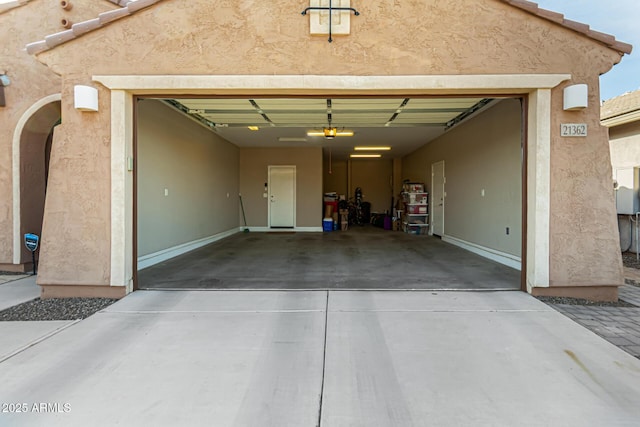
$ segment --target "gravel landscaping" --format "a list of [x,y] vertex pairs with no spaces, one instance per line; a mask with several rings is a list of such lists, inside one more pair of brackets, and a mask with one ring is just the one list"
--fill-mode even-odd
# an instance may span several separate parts
[[636,307],[636,306],[627,302],[620,300],[616,302],[608,302],[592,301],[584,299],[563,297],[537,297],[537,299],[547,304],[554,304],[575,305],[590,306],[613,307]]
[[97,298],[64,298],[40,299],[38,298],[1,311],[0,312],[0,321],[37,321],[60,320],[69,320],[84,319],[118,301],[117,299]]
[[623,252],[622,255],[623,265],[626,267],[640,269],[640,262],[638,262],[636,253],[631,252]]

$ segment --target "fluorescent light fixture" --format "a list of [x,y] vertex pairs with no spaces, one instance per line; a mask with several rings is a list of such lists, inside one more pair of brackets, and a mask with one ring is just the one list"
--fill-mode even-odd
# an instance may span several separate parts
[[391,147],[387,146],[358,146],[354,147],[355,152],[356,151],[387,151],[391,150]]
[[306,138],[302,137],[280,137],[279,136],[278,141],[283,142],[306,142],[307,140]]
[[259,129],[259,127],[257,126],[248,126],[248,129],[252,131],[258,131]]
[[351,154],[350,157],[353,158],[380,158],[381,156],[381,154]]

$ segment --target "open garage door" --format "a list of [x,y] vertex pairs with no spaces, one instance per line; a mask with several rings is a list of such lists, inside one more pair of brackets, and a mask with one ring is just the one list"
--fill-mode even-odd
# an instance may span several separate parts
[[[523,239],[523,107],[520,99],[479,97],[251,98],[146,97],[137,102],[136,147],[137,288],[192,289],[204,288],[279,289],[520,289]],[[433,186],[443,184],[442,228],[419,235],[367,226],[323,233],[323,193],[334,192],[348,199],[360,188],[373,213],[394,215],[404,207],[400,203],[404,181],[422,183],[430,196],[425,218],[428,223],[434,214]],[[295,167],[294,227],[271,227],[269,169],[275,166]],[[433,180],[432,164],[446,164],[441,181]]]

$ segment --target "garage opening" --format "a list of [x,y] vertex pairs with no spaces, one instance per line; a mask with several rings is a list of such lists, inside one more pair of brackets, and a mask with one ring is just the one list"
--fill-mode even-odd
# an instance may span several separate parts
[[[136,103],[135,228],[136,286],[144,289],[521,289],[521,260],[523,256],[523,211],[524,109],[522,99],[495,97],[285,97],[206,98],[196,97],[143,97]],[[340,212],[356,202],[366,207],[364,225],[351,221],[344,231]]]

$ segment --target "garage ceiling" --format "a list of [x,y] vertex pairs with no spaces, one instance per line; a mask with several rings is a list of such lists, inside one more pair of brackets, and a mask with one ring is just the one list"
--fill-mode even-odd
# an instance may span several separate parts
[[[334,158],[347,158],[356,145],[383,145],[392,147],[391,152],[382,155],[387,158],[402,157],[439,136],[455,124],[477,112],[492,100],[484,98],[369,98],[257,98],[235,99],[223,98],[167,99],[163,100],[203,124],[227,140],[240,147],[299,147],[318,146],[331,149]],[[308,130],[320,130],[330,126],[355,132],[353,137],[340,137],[330,140],[320,137],[307,136]],[[259,130],[249,130],[250,126]]]

